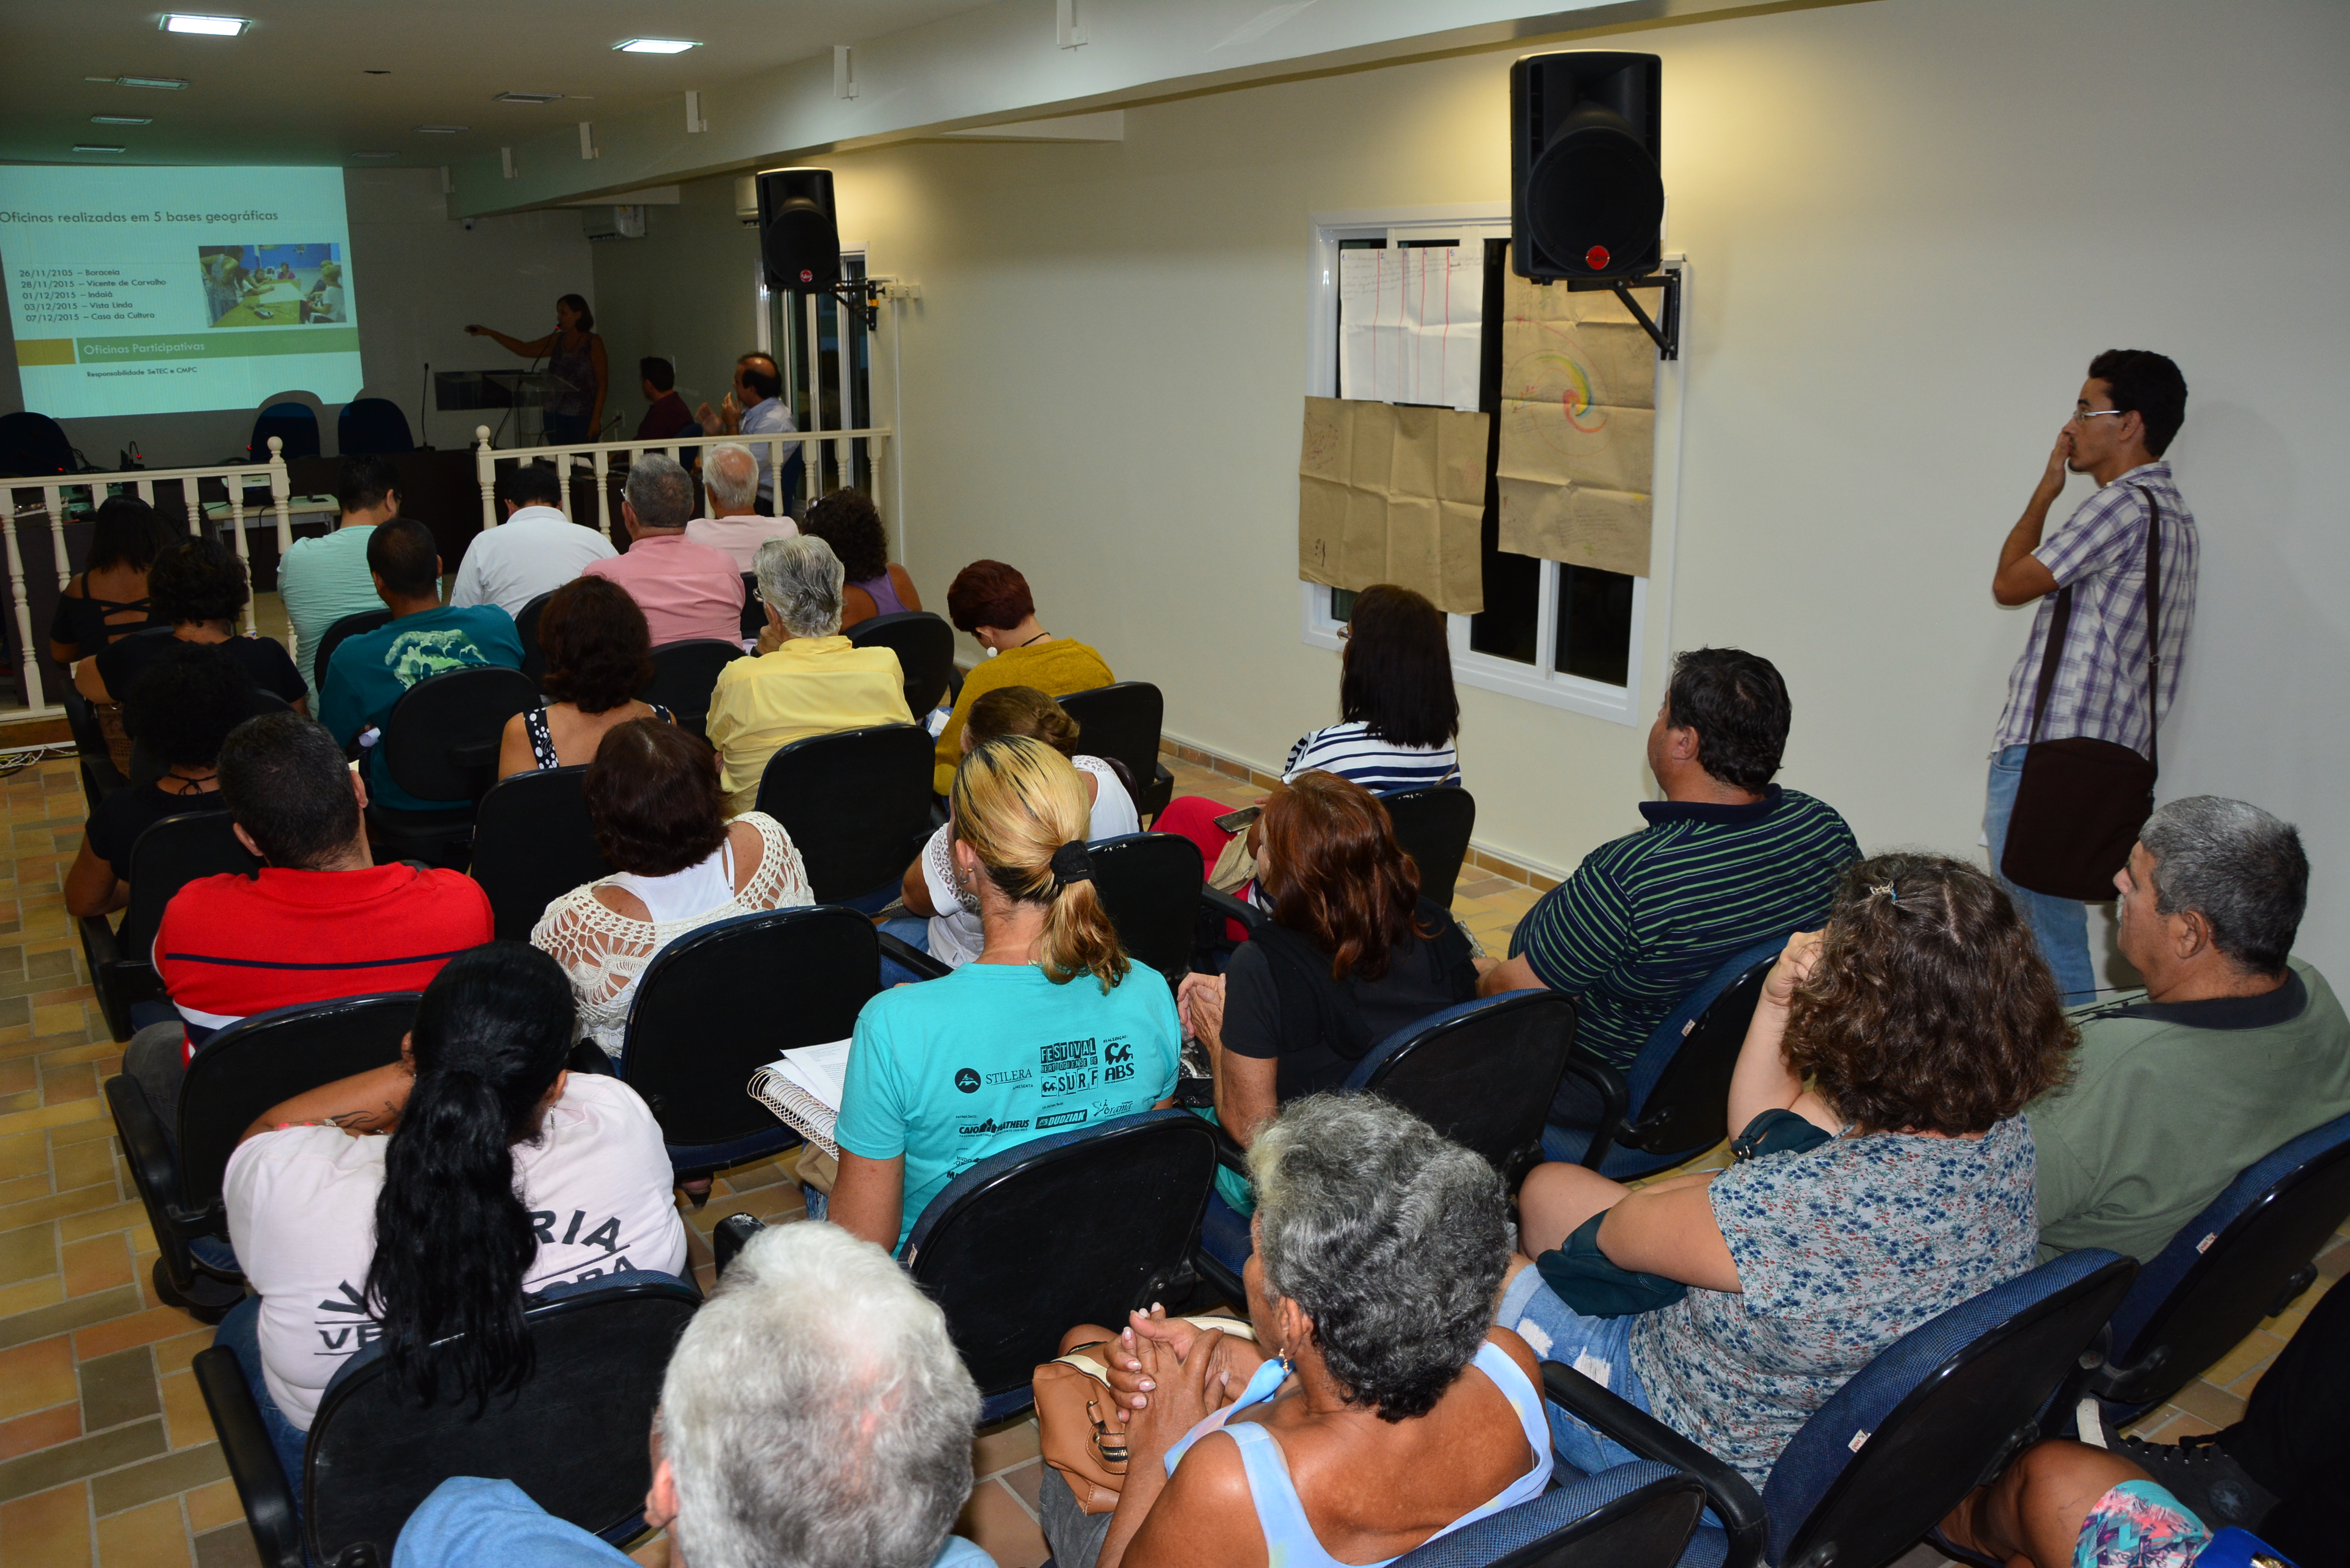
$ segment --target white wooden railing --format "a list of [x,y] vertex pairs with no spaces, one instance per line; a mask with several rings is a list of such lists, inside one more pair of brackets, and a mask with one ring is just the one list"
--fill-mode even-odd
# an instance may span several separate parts
[[[810,502],[823,495],[821,447],[832,445],[835,472],[842,485],[855,483],[857,468],[852,442],[868,441],[866,468],[875,477],[882,473],[890,429],[826,430],[771,435],[703,434],[696,431],[659,441],[634,440],[494,449],[488,426],[478,426],[475,432],[476,472],[481,493],[483,528],[495,527],[500,521],[494,493],[499,462],[551,462],[569,474],[584,467],[593,473],[596,505],[594,526],[608,535],[611,522],[608,478],[614,455],[633,459],[649,452],[677,459],[681,449],[706,450],[718,442],[737,442],[765,452],[771,474],[779,473],[789,461],[788,449],[796,448],[803,454],[802,498]],[[570,483],[561,485],[563,514],[577,523]]]
[[[198,482],[213,477],[224,481],[227,495],[225,517],[234,535],[235,552],[251,571],[244,495],[247,484],[266,476],[271,498],[267,505],[253,508],[254,518],[274,514],[280,559],[292,543],[292,495],[280,437],[268,437],[270,456],[266,462],[80,474],[36,480],[0,479],[0,490],[41,489],[43,504],[15,510],[5,529],[5,556],[29,711],[10,717],[49,717],[64,711],[44,691],[44,663],[48,649],[45,628],[36,638],[18,532],[20,525],[46,512],[60,592],[69,584],[73,572],[65,540],[68,493],[83,491],[92,510],[109,497],[110,486],[127,487],[152,506],[158,482],[176,480],[182,483],[183,505],[190,534],[201,535],[205,514]],[[249,596],[243,617],[247,635],[257,630],[253,603]]]

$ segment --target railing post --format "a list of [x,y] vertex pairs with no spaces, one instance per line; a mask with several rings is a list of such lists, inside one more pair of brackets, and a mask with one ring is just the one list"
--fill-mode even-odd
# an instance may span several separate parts
[[593,455],[592,470],[596,493],[596,525],[598,533],[609,541],[609,527],[608,490],[608,454],[599,446]]
[[282,451],[282,437],[268,437],[270,483],[276,522],[278,554],[281,562],[290,551],[292,541],[290,513],[290,483],[288,471]]
[[51,528],[56,568],[61,591],[70,584],[71,568],[64,532],[64,505],[62,486],[44,486],[44,494]]
[[[246,570],[248,587],[251,582],[250,540],[243,524],[241,502],[242,483],[232,486],[232,524],[234,553]],[[254,594],[248,591],[244,615],[245,634],[249,636],[258,635]],[[199,513],[192,513],[192,533],[200,532]],[[279,556],[280,581],[282,588],[282,570],[286,550],[282,546]]]
[[572,461],[573,453],[567,450],[556,452],[554,461],[558,481],[560,508],[567,521],[575,521],[571,493]]
[[495,527],[498,522],[494,502],[495,468],[490,444],[491,431],[487,425],[480,425],[475,430],[475,450],[476,475],[481,495],[482,524],[484,531]]
[[17,517],[11,504],[6,527],[5,552],[16,618],[18,632],[28,706],[36,711],[46,706],[42,685],[41,659],[47,649],[35,644],[32,616],[17,532]]

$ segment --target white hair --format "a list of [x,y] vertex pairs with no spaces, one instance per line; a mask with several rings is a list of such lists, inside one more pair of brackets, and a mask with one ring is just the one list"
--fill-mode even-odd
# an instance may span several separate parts
[[702,472],[704,489],[712,507],[736,513],[752,507],[758,487],[757,459],[749,447],[740,442],[725,441],[704,449]]
[[681,1554],[697,1568],[813,1568],[853,1563],[877,1568],[927,1568],[972,1487],[972,1435],[982,1407],[978,1389],[949,1340],[944,1317],[885,1251],[827,1222],[807,1221],[767,1228],[751,1239],[684,1332],[666,1370],[660,1423],[679,1500],[674,1532]]
[[845,569],[828,544],[821,538],[805,535],[763,542],[754,558],[761,600],[774,610],[784,627],[794,638],[813,639],[837,635],[840,627]]

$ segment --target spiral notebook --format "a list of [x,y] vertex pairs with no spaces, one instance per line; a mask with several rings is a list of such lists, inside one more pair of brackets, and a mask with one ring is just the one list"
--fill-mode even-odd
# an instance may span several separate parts
[[844,1073],[851,1042],[845,1040],[785,1051],[778,1061],[757,1070],[748,1084],[748,1093],[791,1127],[837,1158],[839,1151],[833,1136],[844,1091]]

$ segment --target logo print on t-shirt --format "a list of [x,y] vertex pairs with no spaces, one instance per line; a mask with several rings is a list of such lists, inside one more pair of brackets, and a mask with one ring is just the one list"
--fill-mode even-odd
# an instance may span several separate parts
[[957,1089],[965,1094],[975,1094],[982,1085],[981,1076],[972,1069],[966,1067],[956,1072],[953,1081]]
[[434,630],[404,632],[394,638],[386,649],[384,663],[403,686],[411,686],[427,677],[466,666],[485,665],[487,661],[465,631],[456,627]]

